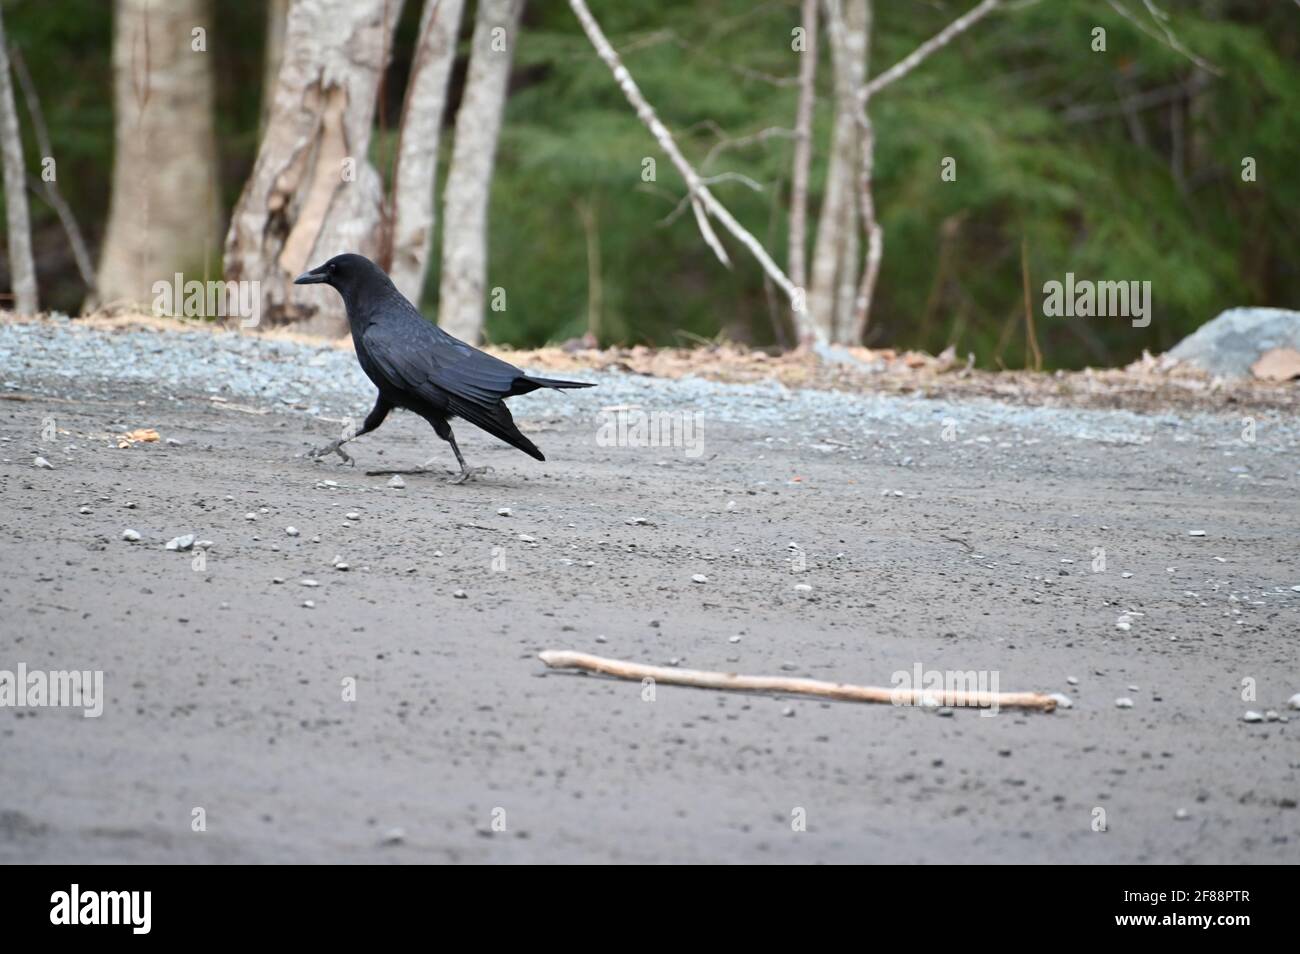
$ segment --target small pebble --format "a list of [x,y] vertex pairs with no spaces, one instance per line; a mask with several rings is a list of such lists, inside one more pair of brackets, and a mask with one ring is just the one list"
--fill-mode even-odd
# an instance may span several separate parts
[[1189,812],[1185,809],[1179,807],[1174,814],[1174,818],[1177,820],[1188,820],[1190,816]]
[[316,604],[313,600],[308,599],[303,601],[302,606],[309,609],[314,608]]
[[54,469],[53,465],[48,460],[40,456],[34,458],[33,464],[39,469]]
[[388,487],[396,489],[402,489],[406,487],[406,484],[403,478],[399,475],[393,475],[387,483]]
[[1115,700],[1115,706],[1118,708],[1128,709],[1134,707],[1134,703],[1132,699],[1125,697],[1120,697]]
[[360,518],[360,514],[354,511],[345,514],[346,519],[350,521],[358,521]]
[[195,540],[194,535],[190,534],[176,537],[166,543],[165,548],[172,551],[188,551],[193,547]]
[[702,574],[694,574],[691,579],[695,583],[699,584],[703,584],[709,582],[708,577]]
[[467,593],[463,590],[457,589],[452,594],[454,598],[459,599],[467,599]]
[[290,526],[285,528],[285,533],[290,537],[297,537],[301,534],[297,527]]
[[1243,721],[1250,723],[1256,723],[1264,721],[1264,715],[1258,711],[1248,710],[1243,716]]
[[497,510],[497,514],[500,516],[507,517],[511,516],[512,512],[511,508],[507,507],[502,507]]
[[141,538],[141,534],[137,531],[133,529],[125,529],[122,534],[122,539],[129,542],[138,542]]

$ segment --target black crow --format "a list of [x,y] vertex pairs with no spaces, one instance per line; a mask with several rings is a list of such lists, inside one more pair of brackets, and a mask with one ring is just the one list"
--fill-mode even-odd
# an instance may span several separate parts
[[458,416],[541,461],[546,459],[540,450],[518,430],[503,399],[543,388],[563,389],[588,387],[592,384],[529,376],[507,362],[487,354],[450,335],[429,321],[401,294],[381,268],[359,254],[341,254],[295,279],[295,284],[327,283],[343,297],[358,360],[363,370],[379,390],[375,403],[360,428],[352,427],[341,438],[309,452],[311,458],[336,453],[347,463],[353,463],[342,445],[379,427],[393,407],[408,408],[427,420],[441,438],[449,442],[462,470],[453,482],[458,483],[492,468],[469,468],[456,443],[449,420]]

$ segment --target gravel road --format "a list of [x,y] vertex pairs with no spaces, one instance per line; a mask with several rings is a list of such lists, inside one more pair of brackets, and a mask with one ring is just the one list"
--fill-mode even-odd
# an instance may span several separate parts
[[[0,861],[7,862],[1293,862],[1300,854],[1300,714],[1287,704],[1300,690],[1300,423],[1269,411],[1166,415],[878,396],[589,372],[595,390],[514,399],[516,420],[549,457],[540,464],[462,423],[456,432],[470,462],[496,468],[481,481],[452,487],[438,474],[407,475],[401,488],[364,471],[455,460],[422,420],[402,413],[352,446],[356,468],[301,457],[368,409],[372,392],[348,351],[225,333],[92,330],[68,321],[0,324],[0,671],[103,671],[103,715],[53,707],[0,707]],[[1074,705],[1049,714],[873,706],[657,686],[649,702],[641,684],[545,670],[535,655],[544,648],[574,649],[646,663],[890,685],[894,673],[973,671],[1014,689],[1065,693]],[[611,433],[610,420],[638,423],[647,414],[676,444],[646,447],[643,432]],[[162,439],[119,448],[117,434],[153,427]],[[164,547],[187,534],[198,542],[188,551]]]

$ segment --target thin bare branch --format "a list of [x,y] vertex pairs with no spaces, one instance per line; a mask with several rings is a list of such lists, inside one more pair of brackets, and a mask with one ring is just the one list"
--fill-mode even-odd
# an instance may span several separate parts
[[[628,101],[682,176],[692,197],[698,223],[705,238],[717,255],[721,246],[711,228],[705,229],[709,216],[715,219],[750,251],[773,280],[796,306],[802,304],[802,291],[793,284],[758,240],[734,218],[728,210],[713,196],[708,187],[681,152],[671,134],[642,93],[583,0],[569,0],[570,6],[600,58],[605,62]],[[795,320],[799,327],[801,343],[817,346],[826,343],[803,311],[796,307]],[[720,258],[726,262],[724,251]]]
[[[95,274],[86,242],[73,213],[58,188],[56,180],[48,180],[28,174],[28,188],[42,199],[53,209],[66,235],[76,265],[92,300],[95,296]],[[16,46],[11,49],[11,63],[26,105],[42,160],[53,158],[53,149],[36,88],[20,50]]]
[[1223,70],[1187,49],[1169,27],[1167,23],[1169,18],[1167,13],[1155,6],[1152,0],[1143,0],[1148,12],[1159,27],[1158,31],[1141,20],[1119,0],[1108,0],[1109,4],[1115,11],[1128,20],[1143,33],[1168,47],[1188,59],[1200,68],[1217,76],[1223,76]]
[[955,20],[933,37],[922,44],[905,58],[870,80],[859,93],[860,100],[865,103],[871,96],[915,70],[932,54],[950,43],[954,38],[967,30],[981,19],[1000,6],[1002,0],[985,0]]

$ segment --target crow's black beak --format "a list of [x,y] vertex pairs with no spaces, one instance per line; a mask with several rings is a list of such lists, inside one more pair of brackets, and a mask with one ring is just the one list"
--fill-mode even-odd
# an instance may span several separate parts
[[297,277],[294,281],[294,285],[300,285],[320,283],[325,283],[327,280],[326,275],[315,271],[308,271]]

